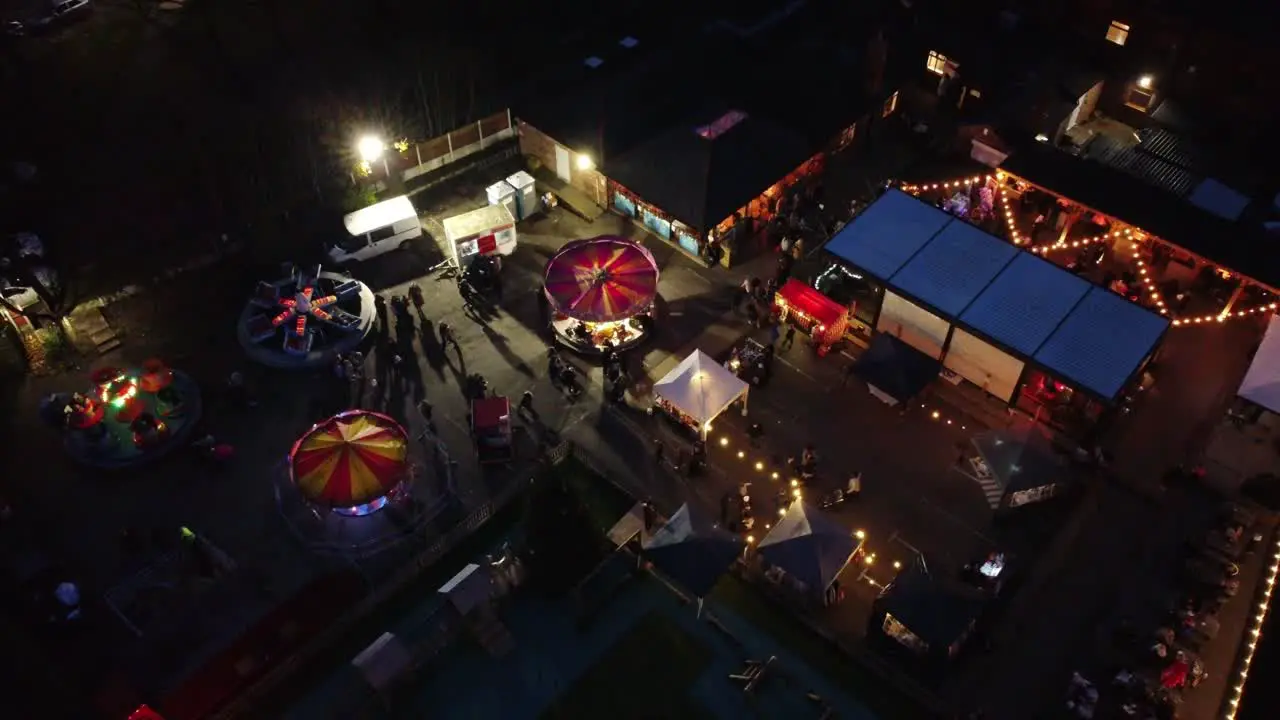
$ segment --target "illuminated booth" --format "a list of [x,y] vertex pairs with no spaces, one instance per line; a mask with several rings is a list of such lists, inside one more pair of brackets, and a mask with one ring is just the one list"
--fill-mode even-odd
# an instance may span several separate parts
[[705,439],[713,420],[736,402],[742,402],[742,415],[747,414],[747,400],[750,386],[728,369],[700,350],[696,350],[653,386],[654,407],[684,426],[689,428]]
[[781,322],[789,323],[808,335],[820,356],[826,355],[834,345],[842,340],[847,328],[847,315],[845,307],[825,296],[813,288],[795,279],[789,279],[776,293],[774,299],[774,311]]
[[647,338],[653,329],[653,309],[659,277],[658,266],[651,253],[639,243],[615,236],[602,236],[594,238],[572,241],[564,245],[548,263],[544,278],[544,293],[552,311],[551,328],[557,341],[576,351],[591,354],[633,347]]
[[867,628],[867,640],[872,646],[891,655],[904,656],[931,670],[941,670],[958,655],[971,634],[986,601],[978,590],[933,577],[922,561],[917,561],[902,570],[892,582],[884,588],[873,604]]

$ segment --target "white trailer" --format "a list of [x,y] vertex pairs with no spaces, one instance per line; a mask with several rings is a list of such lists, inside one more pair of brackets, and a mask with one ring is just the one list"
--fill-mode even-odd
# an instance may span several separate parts
[[514,218],[506,205],[491,205],[445,219],[443,225],[446,241],[452,249],[454,260],[463,268],[477,255],[509,255],[515,250],[517,237]]

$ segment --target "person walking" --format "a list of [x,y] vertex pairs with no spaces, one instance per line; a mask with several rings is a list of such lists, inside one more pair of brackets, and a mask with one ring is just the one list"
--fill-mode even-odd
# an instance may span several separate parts
[[447,351],[451,344],[460,357],[461,351],[460,346],[454,334],[453,328],[447,322],[441,322],[439,325],[439,333],[442,350]]
[[534,406],[534,396],[531,390],[526,390],[522,395],[518,405],[518,413],[532,419],[536,419],[538,414]]
[[793,325],[789,325],[782,342],[780,349],[785,350],[791,349],[794,343],[796,331],[796,327]]
[[770,346],[776,346],[781,336],[781,327],[780,323],[772,323],[770,330]]

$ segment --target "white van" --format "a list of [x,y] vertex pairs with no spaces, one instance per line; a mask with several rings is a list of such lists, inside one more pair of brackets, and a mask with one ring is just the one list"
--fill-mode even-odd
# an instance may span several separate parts
[[339,264],[352,261],[364,261],[392,250],[408,248],[409,241],[422,235],[422,229],[415,209],[407,196],[398,196],[356,211],[345,216],[344,221],[348,236],[334,244],[328,251],[329,258]]

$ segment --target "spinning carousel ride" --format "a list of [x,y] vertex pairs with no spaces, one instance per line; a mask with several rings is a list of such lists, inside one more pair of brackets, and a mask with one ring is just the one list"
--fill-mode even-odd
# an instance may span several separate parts
[[365,284],[341,274],[323,272],[319,265],[306,269],[292,267],[286,278],[273,282],[260,282],[241,315],[238,325],[238,339],[252,359],[268,366],[286,368],[308,368],[331,364],[337,356],[355,349],[371,333],[375,317],[374,294]]
[[64,433],[64,445],[73,458],[87,465],[110,469],[133,467],[156,458],[187,442],[202,413],[202,403],[198,385],[188,376],[172,369],[159,360],[148,360],[141,368],[125,369],[110,367],[100,368],[91,375],[93,385],[87,392],[49,395],[42,402],[41,413],[46,422]]
[[590,354],[623,349],[639,344],[653,331],[653,307],[657,294],[659,269],[651,253],[640,244],[613,235],[568,242],[549,262],[544,277],[544,292],[552,311],[551,326],[557,341],[576,351]]
[[388,416],[364,410],[353,410],[332,417],[312,427],[294,445],[289,455],[289,471],[292,482],[309,504],[346,516],[365,516],[384,508],[412,475],[412,467],[408,460],[409,437],[401,425]]

